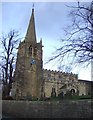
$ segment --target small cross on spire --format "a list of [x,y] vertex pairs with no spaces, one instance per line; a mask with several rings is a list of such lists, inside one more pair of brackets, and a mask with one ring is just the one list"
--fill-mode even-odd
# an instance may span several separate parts
[[34,13],[34,3],[33,1],[32,9],[32,13]]
[[32,8],[34,9],[34,1],[33,4]]

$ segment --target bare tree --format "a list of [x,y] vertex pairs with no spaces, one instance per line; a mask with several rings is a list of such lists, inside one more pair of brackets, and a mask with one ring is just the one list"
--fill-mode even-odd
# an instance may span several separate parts
[[1,69],[0,73],[1,71],[1,79],[3,82],[2,93],[2,97],[4,98],[8,96],[9,96],[12,85],[13,80],[13,76],[15,65],[16,56],[19,39],[18,36],[19,36],[18,31],[13,30],[9,32],[8,35],[3,35],[3,37],[1,39],[1,44],[2,48],[1,50],[2,52],[0,56],[2,59],[0,62]]
[[90,64],[93,59],[93,2],[86,4],[78,2],[76,7],[74,6],[67,6],[72,9],[71,10],[69,15],[72,19],[71,25],[66,27],[65,31],[66,37],[64,39],[60,39],[62,40],[62,44],[61,47],[56,49],[55,54],[48,60],[51,61],[55,59],[57,59],[58,60],[60,64],[65,60],[68,59],[71,64],[73,63],[78,65],[78,63],[81,64],[85,65],[85,66]]

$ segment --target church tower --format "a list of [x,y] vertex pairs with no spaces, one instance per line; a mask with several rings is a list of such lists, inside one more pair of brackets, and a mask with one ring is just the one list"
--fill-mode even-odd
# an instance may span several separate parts
[[30,20],[26,35],[25,40],[19,44],[19,47],[17,57],[16,67],[14,75],[14,80],[12,90],[12,96],[16,99],[24,99],[28,97],[28,98],[32,97],[33,98],[39,98],[37,99],[41,98],[43,91],[43,71],[42,64],[43,66],[42,55],[42,41],[41,39],[39,43],[37,43],[35,27],[34,12],[34,7],[32,10],[32,14]]

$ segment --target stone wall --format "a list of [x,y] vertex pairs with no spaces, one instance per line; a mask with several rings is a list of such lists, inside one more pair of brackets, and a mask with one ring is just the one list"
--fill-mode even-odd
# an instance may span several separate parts
[[93,85],[93,81],[79,80],[81,79],[78,80],[79,84],[78,87],[79,91],[79,95],[89,95],[93,94],[92,92],[93,90],[92,91]]
[[6,100],[8,101],[3,101],[2,104],[2,111],[3,115],[9,116],[13,116],[19,118],[19,117],[22,118],[88,118],[93,117],[90,115],[93,115],[93,109],[91,108],[93,108],[92,104],[93,106],[93,100],[91,103],[91,100],[87,100],[73,101],[67,100],[63,101],[65,100],[59,101],[51,101],[53,102],[47,101],[10,101]]
[[[78,75],[77,74],[69,73],[62,72],[58,71],[49,70],[45,69],[45,71],[43,68],[43,75],[45,83],[45,87],[44,85],[45,90],[44,93],[45,91],[45,96],[48,97],[50,97],[51,96],[52,88],[55,88],[56,93],[57,97],[59,93],[60,94],[62,92],[64,92],[65,95],[68,89],[70,91],[72,89],[76,90],[74,91],[77,92],[78,88]],[[62,87],[65,86],[65,88]],[[61,88],[63,89],[60,89]]]

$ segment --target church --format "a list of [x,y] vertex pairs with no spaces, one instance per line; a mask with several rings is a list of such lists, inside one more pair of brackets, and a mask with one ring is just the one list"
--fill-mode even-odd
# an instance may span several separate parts
[[11,94],[13,98],[17,100],[30,98],[35,98],[39,99],[43,97],[50,98],[48,97],[54,96],[58,96],[61,94],[65,95],[66,93],[70,92],[71,94],[86,95],[91,95],[91,82],[93,85],[93,82],[92,81],[80,80],[78,78],[78,74],[68,73],[56,71],[51,70],[43,69],[43,58],[42,60],[43,52],[42,47],[43,47],[41,38],[40,42],[37,42],[35,26],[34,9],[33,7],[32,10],[32,14],[29,23],[26,35],[24,41],[20,42],[18,49],[17,57],[16,66],[14,74],[12,87]]

